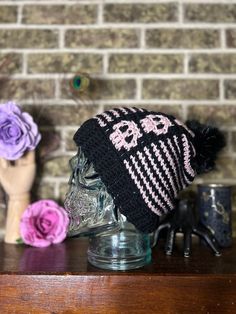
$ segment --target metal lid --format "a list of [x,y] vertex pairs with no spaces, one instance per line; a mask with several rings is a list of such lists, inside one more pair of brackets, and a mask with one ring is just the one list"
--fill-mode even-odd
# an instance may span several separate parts
[[207,184],[208,183],[202,183],[204,184],[199,184],[196,186],[201,187],[216,188],[231,188],[232,186],[233,185],[225,184],[215,184],[211,183]]

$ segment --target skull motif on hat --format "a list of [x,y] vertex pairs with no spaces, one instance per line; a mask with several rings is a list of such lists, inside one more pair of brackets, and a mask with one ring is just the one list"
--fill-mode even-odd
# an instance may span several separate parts
[[114,132],[110,135],[110,139],[118,151],[122,148],[124,148],[129,151],[131,148],[137,146],[137,142],[138,138],[142,137],[142,135],[138,127],[135,122],[124,120],[114,125],[113,128]]
[[147,133],[154,132],[156,135],[165,134],[168,132],[168,128],[173,125],[172,124],[171,121],[166,117],[162,115],[155,115],[151,114],[149,115],[140,121],[145,132]]

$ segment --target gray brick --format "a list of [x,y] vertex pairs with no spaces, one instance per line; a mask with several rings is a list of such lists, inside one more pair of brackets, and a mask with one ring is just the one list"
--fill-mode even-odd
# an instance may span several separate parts
[[170,54],[166,55],[160,54],[154,55],[156,54],[118,54],[116,55],[111,55],[109,62],[109,72],[118,73],[147,73],[145,72],[154,73],[179,73],[183,72],[183,56],[181,55]]
[[104,18],[105,22],[110,22],[114,23],[119,22],[135,22],[146,23],[167,22],[172,22],[177,21],[178,12],[177,3],[159,3],[151,4],[147,3],[143,4],[136,3],[130,4],[118,3],[116,4],[106,4],[104,8]]
[[191,56],[189,64],[190,72],[195,73],[235,73],[236,71],[236,54],[195,54]]
[[67,47],[74,48],[134,48],[138,47],[139,43],[139,31],[131,29],[84,29],[76,30],[68,30],[65,35],[65,42]]
[[38,48],[58,48],[58,31],[53,30],[49,30],[39,29],[41,30],[33,29],[0,29],[0,48],[32,48],[30,49]]
[[60,53],[62,54],[56,53],[57,54],[51,53],[45,53],[43,54],[32,54],[28,56],[28,72],[31,73],[72,73],[81,72],[102,73],[102,56],[94,54],[88,54]]
[[220,47],[220,38],[218,30],[198,29],[151,29],[146,31],[146,42],[148,47],[153,48],[184,48],[188,49],[203,48],[215,48]]
[[190,3],[185,5],[185,19],[186,21],[195,22],[199,22],[220,23],[234,23],[236,20],[236,4],[212,3],[201,3],[203,4],[197,3]]
[[96,23],[97,17],[97,5],[87,5],[79,4],[77,5],[27,5],[23,7],[23,23],[30,24],[61,24],[65,25],[72,24],[87,24]]
[[216,80],[158,80],[148,79],[143,81],[143,99],[173,99],[177,100],[184,99],[218,99],[219,95],[219,82]]
[[17,21],[17,6],[1,6],[0,9],[0,22],[1,24],[10,23],[16,23]]

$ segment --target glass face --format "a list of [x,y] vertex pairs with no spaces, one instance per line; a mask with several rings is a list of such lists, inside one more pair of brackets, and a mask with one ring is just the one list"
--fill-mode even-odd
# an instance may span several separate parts
[[72,172],[69,182],[69,189],[65,199],[65,207],[68,212],[71,219],[69,234],[71,236],[88,234],[89,235],[111,230],[119,230],[119,225],[116,208],[111,197],[101,179],[94,169],[93,164],[88,160],[80,149],[79,149],[77,154],[70,160],[70,164]]

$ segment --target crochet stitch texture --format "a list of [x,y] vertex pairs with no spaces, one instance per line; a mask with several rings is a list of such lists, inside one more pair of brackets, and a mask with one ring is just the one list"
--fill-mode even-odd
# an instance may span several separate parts
[[145,233],[153,232],[157,227],[159,222],[159,217],[171,211],[175,205],[175,199],[180,191],[189,185],[195,177],[194,160],[196,153],[193,144],[194,134],[183,124],[173,116],[157,112],[152,112],[138,108],[118,108],[106,111],[85,122],[77,131],[74,136],[74,140],[94,166],[106,186],[108,191],[112,196],[117,207],[137,229]]

